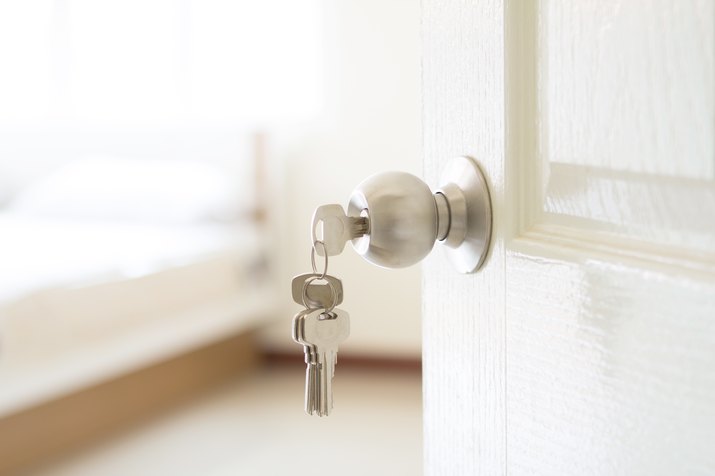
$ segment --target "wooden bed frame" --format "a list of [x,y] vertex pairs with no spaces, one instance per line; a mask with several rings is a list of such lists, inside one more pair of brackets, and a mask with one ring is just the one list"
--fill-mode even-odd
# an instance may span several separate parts
[[[126,374],[111,378],[102,383],[77,390],[67,395],[0,418],[0,476],[44,465],[59,457],[97,441],[111,434],[161,414],[222,383],[238,378],[254,369],[261,358],[257,351],[253,331],[245,331],[223,340]],[[265,204],[267,199],[266,144],[265,134],[259,131],[252,136],[255,191],[254,206],[244,217],[264,228],[268,225]]]
[[246,332],[145,368],[8,416],[0,419],[0,475],[8,475],[50,463],[53,459],[97,441],[102,438],[162,414],[223,383],[237,379],[253,370],[261,359],[256,349],[253,332]]

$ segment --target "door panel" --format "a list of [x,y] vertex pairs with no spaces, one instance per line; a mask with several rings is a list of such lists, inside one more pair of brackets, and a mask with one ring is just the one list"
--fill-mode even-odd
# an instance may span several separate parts
[[427,0],[423,1],[425,170],[433,184],[446,158],[467,154],[481,162],[490,178],[495,218],[494,248],[484,269],[474,276],[457,276],[440,257],[432,257],[423,268],[426,474],[713,474],[715,467],[715,313],[715,5],[709,1],[479,1],[456,4]]
[[[523,211],[512,224],[506,247],[505,282],[506,291],[507,473],[518,474],[694,474],[715,471],[715,405],[715,230],[715,146],[715,82],[713,73],[715,4],[709,1],[563,2],[508,3],[506,21],[507,111],[506,200]],[[530,34],[509,35],[517,29]],[[504,213],[514,212],[507,203]]]
[[521,202],[521,213],[514,232],[518,236],[530,230],[567,235],[576,240],[599,241],[618,247],[653,253],[654,260],[667,253],[687,255],[696,269],[715,260],[715,133],[715,3],[708,0],[632,1],[596,1],[568,2],[544,0],[537,2],[513,2],[506,5],[507,115],[507,134],[510,150],[508,167],[514,169],[511,195]]
[[715,468],[715,452],[711,451],[715,436],[715,373],[712,366],[715,361],[714,287],[676,273],[647,272],[637,263],[614,262],[613,258],[579,250],[553,250],[553,246],[531,243],[526,252],[509,251],[507,261],[509,284],[507,288],[507,422],[509,474],[669,474],[711,474]]
[[[496,475],[501,473],[505,464],[505,377],[504,248],[501,240],[496,239],[484,270],[474,275],[461,275],[455,272],[437,250],[426,259],[423,268],[423,361],[425,441],[425,465],[427,474],[475,474]],[[453,157],[465,154],[478,158],[490,182],[493,203],[497,210],[502,206],[501,191],[504,187],[504,119],[503,6],[501,1],[483,1],[476,3],[423,1],[423,124],[426,181],[432,186],[437,186],[443,166]]]
[[541,153],[552,162],[663,176],[712,180],[715,164],[712,112],[715,95],[713,88],[713,63],[715,3],[710,0],[583,0],[576,2],[556,0],[540,0],[529,20],[536,22],[537,40],[531,46],[537,55],[540,138],[542,143]]

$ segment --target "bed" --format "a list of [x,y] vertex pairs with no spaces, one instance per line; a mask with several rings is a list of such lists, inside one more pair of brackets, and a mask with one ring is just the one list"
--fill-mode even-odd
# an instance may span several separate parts
[[[267,244],[261,226],[250,221],[167,220],[147,219],[132,220],[111,213],[89,219],[70,206],[74,213],[40,213],[36,196],[0,213],[0,418],[200,347],[230,335],[256,327],[272,315],[273,292],[267,269]],[[87,206],[87,197],[81,197],[81,206]],[[57,207],[57,199],[50,201],[53,207]]]

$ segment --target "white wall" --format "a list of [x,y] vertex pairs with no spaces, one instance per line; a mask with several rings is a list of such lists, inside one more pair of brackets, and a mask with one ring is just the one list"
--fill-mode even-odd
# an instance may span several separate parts
[[[392,170],[402,170],[421,176],[420,101],[420,6],[418,0],[349,0],[333,1],[323,0],[324,102],[321,117],[306,130],[286,130],[274,136],[271,160],[283,166],[282,178],[278,178],[277,213],[273,216],[280,231],[277,235],[280,298],[284,309],[279,319],[264,335],[265,344],[272,349],[303,351],[290,337],[292,316],[301,308],[290,299],[291,276],[310,271],[310,221],[314,208],[321,204],[338,203],[345,206],[352,190],[361,180],[374,173]],[[342,307],[351,314],[351,336],[341,348],[341,352],[412,357],[421,355],[420,265],[401,270],[387,270],[376,267],[361,259],[348,244],[342,255],[331,258],[329,272],[343,279],[345,298]]]

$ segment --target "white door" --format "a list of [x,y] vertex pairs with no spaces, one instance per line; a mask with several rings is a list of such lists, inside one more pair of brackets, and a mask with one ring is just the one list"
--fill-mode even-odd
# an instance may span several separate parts
[[709,0],[454,1],[423,0],[425,176],[435,185],[443,166],[452,156],[469,155],[481,162],[490,180],[496,226],[493,247],[485,268],[476,275],[459,275],[435,252],[424,265],[424,349],[425,461],[427,474],[671,475],[715,473],[715,2]]

